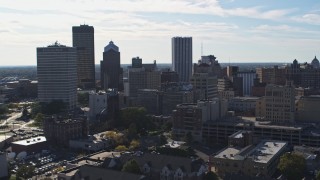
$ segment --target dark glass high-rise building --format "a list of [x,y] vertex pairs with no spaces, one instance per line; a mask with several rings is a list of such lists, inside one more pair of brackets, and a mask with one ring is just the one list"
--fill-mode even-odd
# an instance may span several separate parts
[[120,66],[120,54],[119,49],[111,40],[108,45],[104,48],[103,57],[103,59],[100,64],[101,70],[101,88],[105,90],[110,89],[108,88],[122,90],[122,69]]
[[172,65],[173,71],[177,72],[179,76],[179,80],[183,82],[189,82],[190,78],[192,74],[192,37],[173,37],[172,40]]
[[95,68],[94,35],[94,30],[93,26],[83,25],[79,25],[81,26],[74,26],[72,27],[73,39],[73,47],[77,47],[77,71],[78,83],[78,87],[85,89],[95,88]]

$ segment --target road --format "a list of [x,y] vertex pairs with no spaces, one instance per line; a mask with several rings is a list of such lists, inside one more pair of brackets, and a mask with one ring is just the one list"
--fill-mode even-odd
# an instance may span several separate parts
[[3,126],[4,125],[8,124],[13,121],[14,121],[22,116],[22,113],[20,112],[18,113],[13,113],[12,112],[11,117],[7,118],[7,120],[4,120],[4,122],[0,124],[1,125]]

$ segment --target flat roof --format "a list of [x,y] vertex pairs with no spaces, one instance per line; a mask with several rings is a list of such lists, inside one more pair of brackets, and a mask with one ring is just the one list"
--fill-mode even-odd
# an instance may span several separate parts
[[1,142],[12,137],[12,135],[8,134],[7,135],[1,134],[0,137],[0,142]]
[[215,158],[231,159],[234,159],[234,156],[238,154],[243,148],[239,147],[229,147],[221,151],[216,155],[215,154]]
[[249,155],[249,156],[253,157],[253,161],[260,163],[267,163],[277,154],[284,149],[287,144],[286,142],[276,141],[264,141],[259,144],[253,149]]
[[43,136],[39,136],[37,137],[36,137],[28,139],[18,141],[12,142],[12,144],[23,145],[23,146],[27,146],[43,142],[46,142],[46,138]]
[[226,159],[230,159],[232,160],[236,158],[234,157],[240,156],[243,158],[248,158],[246,157],[252,158],[252,161],[259,163],[267,163],[276,155],[281,152],[282,152],[283,148],[285,148],[287,144],[286,142],[278,141],[263,141],[256,146],[255,147],[249,146],[243,148],[239,147],[229,147],[224,149],[214,156],[216,158]]
[[87,156],[91,159],[93,159],[98,160],[98,159],[102,160],[109,157],[118,156],[120,155],[120,152],[100,152],[102,153],[98,153],[91,156]]

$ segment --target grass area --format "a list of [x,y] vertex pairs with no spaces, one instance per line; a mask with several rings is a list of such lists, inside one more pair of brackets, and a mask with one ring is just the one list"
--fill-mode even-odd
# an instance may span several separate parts
[[31,123],[29,124],[25,125],[28,127],[40,127],[35,123]]
[[16,176],[17,175],[13,174],[11,175],[9,180],[16,180]]

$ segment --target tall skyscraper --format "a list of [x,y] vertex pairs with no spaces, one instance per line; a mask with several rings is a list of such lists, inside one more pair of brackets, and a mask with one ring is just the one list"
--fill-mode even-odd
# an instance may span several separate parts
[[79,25],[81,26],[74,26],[72,27],[73,39],[73,47],[77,47],[78,56],[77,65],[78,86],[81,88],[87,89],[94,88],[95,86],[95,65],[94,44],[94,30],[93,26],[83,25]]
[[188,82],[192,74],[192,37],[173,37],[172,40],[172,63],[173,71],[176,71],[179,75],[179,77],[180,81],[184,82]]
[[104,48],[103,57],[103,62],[102,60],[100,64],[101,70],[101,88],[105,90],[110,89],[108,88],[117,89],[122,89],[122,69],[120,66],[120,54],[118,46],[117,46],[112,42],[114,41],[110,41],[108,45]]
[[55,100],[60,100],[66,103],[69,110],[76,108],[77,96],[77,49],[72,47],[61,45],[56,42],[56,43],[47,47],[41,47],[37,48],[37,66],[38,88],[38,95],[39,101],[45,103],[49,103]]

